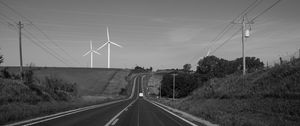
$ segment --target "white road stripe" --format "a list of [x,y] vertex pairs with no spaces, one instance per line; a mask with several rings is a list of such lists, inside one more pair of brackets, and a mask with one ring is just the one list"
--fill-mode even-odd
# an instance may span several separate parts
[[105,126],[110,126],[108,125],[112,124],[113,121],[119,116],[127,109],[129,109],[127,108],[131,106],[129,105],[131,105],[138,100],[136,99],[133,101],[121,111],[116,115],[107,123],[106,122]]
[[[128,109],[131,105],[137,101],[138,97],[135,97],[137,98],[133,101],[122,110],[117,114],[108,122],[104,125],[107,126],[112,125],[113,121],[117,119],[117,117],[119,117],[124,111],[128,110]],[[137,78],[136,76],[134,83],[135,86],[136,84],[136,78]],[[136,88],[133,88],[132,93],[133,94],[135,89]],[[139,88],[139,85],[138,86]]]
[[[128,109],[131,105],[137,101],[138,97],[135,97],[137,98],[128,105],[121,111],[110,120],[108,120],[110,121],[106,123],[105,126],[108,126],[112,124],[114,120],[118,118],[124,111],[128,110]],[[131,95],[133,95],[135,89],[136,88],[133,88],[132,91]],[[134,86],[135,87],[136,83],[136,80],[137,76],[134,81]],[[138,86],[139,88],[139,85]]]
[[152,101],[155,103],[166,108],[167,108],[172,111],[178,113],[182,114],[182,116],[183,116],[190,119],[205,125],[208,126],[219,126],[218,124],[214,124],[208,121],[194,116],[185,112],[175,109],[165,105],[158,102]]

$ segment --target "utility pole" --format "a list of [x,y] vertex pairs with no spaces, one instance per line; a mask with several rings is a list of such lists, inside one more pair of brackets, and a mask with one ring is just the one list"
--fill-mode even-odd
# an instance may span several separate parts
[[160,99],[161,97],[161,83],[160,86],[160,90],[159,95],[160,93]]
[[23,67],[22,50],[22,32],[21,31],[24,26],[25,25],[21,23],[21,21],[18,22],[20,23],[16,24],[18,25],[19,33],[19,46],[20,60],[20,76],[22,81],[23,77],[22,79]]
[[243,64],[243,75],[247,74],[246,73],[246,71],[245,64],[246,66],[245,59],[245,52],[244,47],[245,33],[245,18],[243,15],[242,24],[242,50]]
[[172,74],[173,76],[173,100],[175,100],[175,76],[178,74],[174,73]]
[[250,34],[248,30],[246,35],[245,33],[246,29],[245,30],[246,24],[253,24],[253,22],[248,22],[248,21],[246,22],[245,18],[246,14],[244,14],[242,18],[242,22],[233,22],[233,24],[241,24],[242,26],[241,30],[242,28],[242,50],[243,64],[243,76],[246,75],[246,68],[245,53],[245,49],[244,45],[245,47],[244,41],[245,43],[245,37],[249,37],[249,33]]

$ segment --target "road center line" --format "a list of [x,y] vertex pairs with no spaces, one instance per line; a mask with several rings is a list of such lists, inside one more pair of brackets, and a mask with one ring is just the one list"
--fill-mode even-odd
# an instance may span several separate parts
[[112,124],[113,121],[118,117],[127,109],[129,108],[127,107],[129,107],[138,100],[136,99],[133,101],[121,111],[116,115],[107,123],[106,122],[105,126],[110,126],[108,125]]
[[[137,101],[138,97],[137,96],[135,100],[134,100],[122,110],[117,114],[107,123],[104,125],[107,126],[112,125],[113,121],[117,119],[117,117],[119,117],[124,111],[128,110],[129,107]],[[134,87],[133,89],[132,90],[132,97],[131,97],[132,99],[133,95],[135,89]],[[138,77],[136,77],[134,82],[134,86],[135,87],[136,83],[136,78]]]

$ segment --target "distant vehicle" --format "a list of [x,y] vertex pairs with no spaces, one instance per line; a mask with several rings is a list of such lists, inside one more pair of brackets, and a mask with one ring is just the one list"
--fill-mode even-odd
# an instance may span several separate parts
[[139,97],[143,97],[143,93],[139,93]]

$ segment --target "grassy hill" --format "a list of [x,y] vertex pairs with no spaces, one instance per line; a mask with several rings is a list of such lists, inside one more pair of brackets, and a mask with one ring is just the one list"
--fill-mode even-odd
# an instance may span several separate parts
[[298,126],[300,125],[300,59],[295,60],[295,61],[254,72],[246,75],[244,79],[240,74],[235,74],[229,75],[223,78],[214,78],[205,83],[204,86],[200,87],[187,97],[173,101],[169,99],[162,99],[158,101],[173,107],[187,112],[218,124],[228,126],[235,126],[233,125],[242,126],[242,125],[249,126],[277,126],[281,125]]
[[[76,83],[78,87],[79,95],[102,95],[105,91],[107,95],[109,91],[115,92],[117,92],[109,89],[106,92],[106,87],[111,84],[114,86],[118,86],[115,88],[120,90],[119,86],[124,87],[127,83],[124,78],[130,73],[130,70],[117,69],[95,68],[92,69],[88,68],[74,68],[54,67],[33,67],[32,69],[34,73],[34,78],[39,79],[37,80],[44,81],[45,77],[58,78],[71,83]],[[15,73],[16,75],[19,71],[19,67],[8,67],[7,70],[11,73]],[[122,85],[116,85],[114,84],[115,80],[120,80],[121,78]],[[24,70],[29,69],[25,67]],[[119,75],[116,78],[115,75]]]
[[50,114],[61,111],[72,109],[89,105],[101,103],[126,97],[129,93],[132,87],[132,83],[129,76],[130,70],[116,69],[102,69],[98,68],[94,69],[86,68],[53,68],[55,67],[47,68],[35,67],[29,68],[25,66],[25,70],[31,69],[33,73],[33,80],[29,83],[24,79],[23,83],[19,79],[15,79],[19,69],[18,67],[8,67],[7,70],[11,77],[4,77],[1,71],[0,84],[0,125],[3,124],[19,120]]

